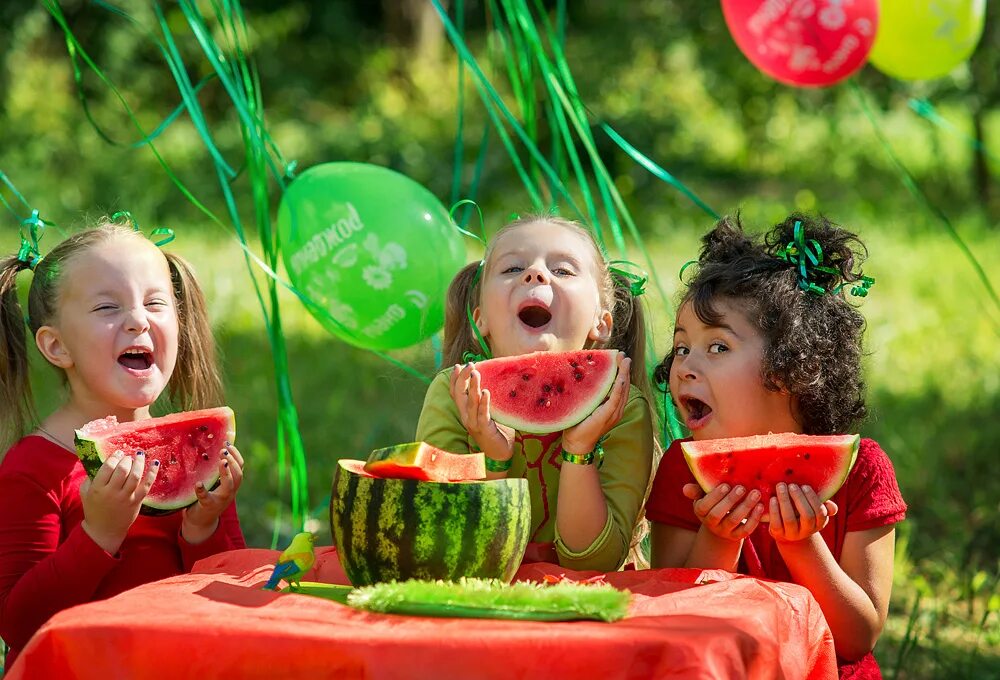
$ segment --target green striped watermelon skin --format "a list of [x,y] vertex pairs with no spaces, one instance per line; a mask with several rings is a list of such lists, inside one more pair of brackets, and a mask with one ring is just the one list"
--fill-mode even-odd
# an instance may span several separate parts
[[331,497],[330,518],[333,537],[343,567],[352,584],[358,587],[376,583],[410,578],[453,581],[463,577],[496,578],[510,583],[519,566],[529,539],[531,524],[530,496],[526,478],[446,483],[401,479],[385,479],[371,476],[363,470],[365,461],[341,460],[336,471]]

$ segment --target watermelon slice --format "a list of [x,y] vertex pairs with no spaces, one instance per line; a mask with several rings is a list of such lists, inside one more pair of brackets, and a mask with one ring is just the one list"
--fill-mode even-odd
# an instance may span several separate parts
[[148,465],[159,459],[160,464],[157,476],[140,512],[149,515],[167,514],[188,506],[196,501],[195,484],[200,481],[210,490],[218,481],[220,455],[226,441],[235,441],[235,417],[231,408],[220,407],[211,409],[172,414],[164,417],[121,423],[113,416],[89,422],[75,432],[76,451],[87,473],[93,477],[107,458],[119,449],[131,457],[138,451],[143,451]]
[[481,480],[486,478],[485,459],[483,453],[461,454],[449,453],[423,442],[414,442],[373,450],[364,466],[365,471],[377,477],[443,482]]
[[499,423],[507,425],[522,432],[542,434],[561,431],[579,423],[592,413],[608,395],[617,374],[617,350],[583,350],[570,352],[538,352],[477,362],[476,368],[481,375],[481,387],[490,391],[491,416]]
[[784,433],[722,439],[682,442],[681,447],[689,468],[706,494],[720,484],[742,485],[748,490],[759,489],[765,509],[765,522],[770,499],[778,482],[792,483],[811,486],[823,501],[830,499],[842,486],[854,464],[859,449],[860,435],[819,436]]

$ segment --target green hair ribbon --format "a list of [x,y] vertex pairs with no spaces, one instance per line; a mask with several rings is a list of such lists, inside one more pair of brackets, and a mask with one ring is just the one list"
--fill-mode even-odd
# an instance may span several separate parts
[[[615,276],[626,283],[630,293],[634,298],[643,295],[645,291],[645,286],[648,280],[648,275],[643,271],[633,262],[626,260],[613,260],[608,263],[609,271]],[[614,265],[622,265],[639,270],[641,273],[629,271],[623,267],[619,267]]]
[[[829,291],[812,280],[816,273],[820,272],[836,276],[841,273],[836,268],[825,266],[822,248],[818,241],[814,239],[806,239],[801,221],[795,220],[793,240],[789,242],[776,253],[777,258],[797,266],[798,272],[798,285],[803,291],[817,295],[822,295],[827,293],[838,294],[849,282],[844,282]],[[875,282],[874,277],[860,276],[859,284],[851,287],[850,291],[852,295],[859,297],[866,297],[870,288]]]
[[28,269],[33,270],[45,258],[40,254],[39,242],[46,227],[54,224],[39,217],[39,211],[35,208],[29,217],[22,220],[20,228],[21,244],[17,254],[17,259],[26,265]]
[[[159,227],[154,229],[150,232],[149,237],[157,247],[170,243],[176,238],[173,229],[164,227]],[[138,222],[129,211],[117,211],[110,218],[112,222],[117,222],[123,220],[133,227],[133,231],[142,233]]]

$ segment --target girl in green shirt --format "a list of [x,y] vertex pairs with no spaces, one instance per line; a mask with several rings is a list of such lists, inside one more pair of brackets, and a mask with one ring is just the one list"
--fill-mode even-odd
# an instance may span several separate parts
[[[577,570],[613,571],[624,565],[637,534],[654,462],[654,436],[648,378],[645,372],[645,328],[641,304],[628,277],[611,270],[590,232],[573,222],[555,217],[521,218],[498,231],[488,246],[482,262],[470,264],[457,274],[448,291],[443,361],[454,366],[438,374],[427,392],[415,438],[452,452],[484,451],[490,478],[510,476],[528,478],[532,500],[532,541],[525,559],[549,561]],[[480,350],[478,334],[494,358],[540,351],[570,351],[590,348],[619,350],[619,375],[606,401],[581,423],[562,432],[543,435],[520,433],[491,420],[489,391],[480,388],[480,374],[466,357]]]

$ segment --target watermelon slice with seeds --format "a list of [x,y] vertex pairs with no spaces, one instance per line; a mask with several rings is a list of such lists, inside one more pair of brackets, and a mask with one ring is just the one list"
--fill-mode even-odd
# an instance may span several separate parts
[[616,378],[618,350],[583,350],[570,352],[538,352],[477,362],[476,368],[480,374],[482,389],[489,389],[491,415],[495,421],[522,432],[542,434],[561,431],[579,423],[592,413],[606,398]]
[[681,449],[692,474],[706,493],[724,482],[732,488],[739,484],[750,490],[759,489],[765,512],[764,521],[776,483],[783,482],[812,487],[822,501],[829,500],[842,486],[855,462],[859,448],[860,435],[836,435],[824,436],[784,433],[732,438],[681,442]]
[[121,423],[113,416],[89,422],[75,432],[76,453],[92,479],[107,458],[119,450],[132,457],[139,451],[143,451],[147,465],[160,460],[159,469],[151,490],[144,500],[140,513],[148,515],[163,515],[187,507],[196,501],[195,486],[200,481],[210,490],[219,480],[220,457],[227,441],[235,441],[235,417],[231,408],[219,408],[177,413],[162,417]]
[[482,480],[486,478],[485,458],[483,453],[456,454],[444,451],[424,442],[414,442],[373,450],[364,466],[365,472],[381,478],[412,479],[425,481],[448,482]]

